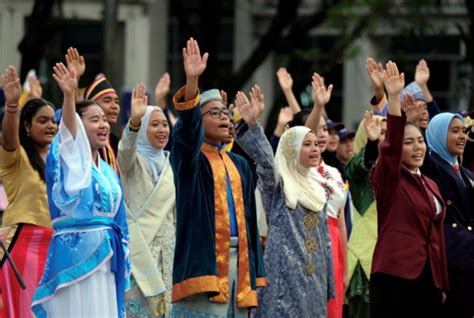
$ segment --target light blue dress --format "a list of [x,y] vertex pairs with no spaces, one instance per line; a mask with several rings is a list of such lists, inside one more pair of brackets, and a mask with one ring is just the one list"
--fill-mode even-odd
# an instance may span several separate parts
[[298,204],[295,211],[287,207],[282,183],[277,184],[274,169],[274,159],[272,149],[260,125],[253,125],[244,134],[239,134],[237,141],[242,148],[257,162],[258,185],[262,195],[263,204],[268,223],[268,234],[265,248],[264,259],[268,282],[267,287],[259,290],[258,306],[254,317],[327,317],[327,300],[335,296],[333,277],[333,266],[331,244],[325,211],[309,211]]
[[[81,120],[76,115],[76,121],[78,126],[76,138],[73,138],[65,126],[60,122],[58,133],[51,145],[46,164],[46,179],[49,205],[54,233],[49,248],[47,261],[42,278],[33,298],[32,309],[37,317],[48,317],[48,302],[52,301],[59,294],[90,279],[104,271],[109,273],[113,288],[104,291],[90,290],[100,298],[87,303],[81,303],[81,298],[64,305],[79,308],[86,308],[94,302],[101,306],[101,302],[108,302],[117,306],[113,311],[120,317],[124,317],[124,305],[125,291],[129,286],[130,264],[128,248],[128,230],[120,180],[112,168],[100,159],[97,167],[92,161],[90,146]],[[88,291],[82,291],[86,298]],[[115,295],[110,295],[115,290]]]

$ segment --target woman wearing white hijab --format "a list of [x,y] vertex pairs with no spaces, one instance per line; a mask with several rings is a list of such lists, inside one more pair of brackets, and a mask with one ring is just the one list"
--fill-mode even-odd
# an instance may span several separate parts
[[324,190],[311,176],[311,171],[319,162],[320,156],[316,136],[308,127],[294,127],[286,131],[282,136],[274,159],[271,146],[265,136],[262,128],[257,122],[256,97],[251,94],[252,104],[245,95],[241,91],[237,95],[236,104],[248,126],[248,130],[244,132],[246,125],[239,130],[237,142],[257,163],[257,171],[262,198],[268,224],[268,234],[264,259],[268,282],[267,288],[259,290],[259,304],[254,317],[327,317],[327,299],[334,297],[332,252],[325,211],[326,199]]
[[127,210],[127,218],[130,234],[130,248],[132,267],[132,280],[126,307],[127,311],[127,317],[156,317],[167,316],[171,302],[172,268],[175,240],[175,192],[172,169],[169,164],[169,152],[162,149],[167,145],[170,130],[166,118],[159,107],[147,106],[144,83],[140,83],[135,88],[132,95],[131,116],[130,120],[124,131],[122,139],[119,144],[118,155],[118,161]]

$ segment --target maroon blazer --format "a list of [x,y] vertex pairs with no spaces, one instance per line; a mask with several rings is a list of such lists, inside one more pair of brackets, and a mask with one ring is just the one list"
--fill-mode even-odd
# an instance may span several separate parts
[[[405,121],[405,117],[388,115],[386,139],[381,145],[380,156],[371,174],[371,180],[377,204],[378,222],[378,238],[375,248],[372,265],[372,273],[380,272],[405,279],[415,279],[420,275],[426,263],[429,262],[436,288],[448,289],[448,280],[443,221],[445,216],[445,207],[443,199],[436,184],[426,176],[415,174],[402,165],[401,160]],[[436,207],[433,194],[442,205],[442,213],[436,215]]]

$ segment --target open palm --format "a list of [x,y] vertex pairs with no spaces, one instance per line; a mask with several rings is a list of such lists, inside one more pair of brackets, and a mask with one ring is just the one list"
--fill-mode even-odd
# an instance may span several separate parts
[[53,77],[56,81],[61,89],[65,94],[73,94],[77,88],[78,84],[78,81],[74,70],[68,70],[63,63],[57,63],[53,68],[54,72]]
[[243,120],[249,125],[253,125],[257,123],[257,120],[258,112],[255,106],[248,99],[244,92],[239,91],[236,96],[235,104],[240,113]]
[[10,65],[5,71],[2,77],[3,88],[6,102],[8,104],[17,104],[21,94],[22,88],[19,80],[17,76],[15,67]]
[[143,82],[136,85],[132,92],[131,109],[131,117],[138,122],[139,122],[144,115],[146,111],[147,107],[148,99],[145,93],[145,86]]
[[187,47],[183,49],[183,55],[184,63],[183,61],[185,72],[187,77],[199,77],[205,70],[207,65],[208,53],[206,53],[201,57],[199,46],[196,40],[191,38],[187,42]]
[[390,61],[386,64],[386,68],[384,71],[385,80],[384,84],[387,91],[388,95],[398,95],[403,88],[405,84],[404,73],[399,73],[396,63]]
[[76,74],[77,77],[81,77],[85,72],[86,66],[84,57],[80,55],[77,49],[75,48],[70,47],[67,51],[67,53],[65,57],[66,58],[67,66],[70,71],[73,70]]
[[332,83],[327,88],[324,82],[324,78],[319,75],[320,74],[314,73],[312,77],[313,99],[317,106],[324,106],[329,102],[331,95],[333,87]]

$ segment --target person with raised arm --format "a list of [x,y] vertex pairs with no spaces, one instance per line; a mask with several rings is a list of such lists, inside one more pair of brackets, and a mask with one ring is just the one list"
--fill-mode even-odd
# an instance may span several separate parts
[[[334,281],[336,294],[334,299],[331,299],[328,303],[328,317],[342,317],[342,311],[345,291],[349,283],[347,275],[347,233],[344,209],[348,199],[348,191],[344,184],[342,177],[338,169],[330,166],[325,163],[322,157],[320,157],[319,164],[313,171],[312,176],[325,190],[328,204],[327,211],[328,226],[332,244],[334,272]],[[333,85],[326,86],[324,82],[324,78],[314,72],[312,79],[314,105],[308,118],[305,125],[314,131],[318,131],[318,144],[320,153],[326,152],[328,137],[327,123],[326,119],[321,115],[325,112],[324,108],[329,101],[332,93]]]
[[256,288],[266,286],[266,281],[262,253],[257,226],[254,190],[251,170],[246,160],[240,156],[224,150],[225,145],[222,141],[227,139],[229,134],[229,111],[223,103],[219,90],[213,89],[199,94],[198,83],[199,78],[206,68],[208,53],[201,55],[197,41],[190,37],[183,51],[183,63],[186,76],[186,85],[177,91],[173,99],[175,107],[178,111],[178,120],[175,127],[171,157],[176,189],[176,244],[173,268],[172,308],[171,317],[207,316],[218,317],[247,317],[250,308],[258,306]]
[[[380,147],[380,155],[370,177],[377,205],[378,237],[373,256],[370,281],[370,317],[389,317],[410,316],[414,312],[435,313],[436,305],[441,305],[444,297],[443,291],[448,290],[448,278],[443,223],[446,211],[444,201],[435,182],[424,175],[420,171],[426,152],[426,146],[420,130],[416,125],[407,121],[401,109],[400,92],[404,86],[404,74],[399,72],[395,63],[389,61],[386,66],[384,83],[388,97],[387,133]],[[407,107],[415,104],[410,95],[405,95]]]
[[46,183],[48,194],[48,200],[54,233],[49,247],[48,256],[42,278],[33,298],[32,311],[38,317],[125,317],[125,292],[129,287],[130,263],[128,245],[128,229],[120,180],[113,169],[100,158],[98,151],[107,144],[110,127],[104,112],[94,101],[84,101],[75,103],[77,80],[74,70],[70,71],[61,63],[57,63],[54,68],[54,78],[64,95],[62,117],[57,135],[53,141],[49,150],[46,167]]
[[162,109],[157,106],[147,106],[147,97],[145,93],[145,85],[141,83],[136,85],[132,93],[131,110],[131,116],[119,144],[118,161],[124,193],[130,237],[130,244],[132,271],[131,286],[127,303],[127,317],[155,317],[168,316],[171,303],[172,269],[175,241],[175,191],[172,168],[169,162],[169,152],[164,150],[170,134],[170,127]]
[[351,194],[354,210],[351,235],[348,241],[348,275],[350,282],[347,293],[350,317],[369,317],[369,282],[373,252],[377,238],[377,214],[376,205],[369,177],[370,171],[374,166],[379,154],[378,147],[384,139],[387,125],[386,118],[375,115],[370,111],[366,111],[355,137],[356,141],[364,138],[364,142],[360,142],[361,148],[348,163],[345,168],[346,174],[351,185],[349,189]]
[[293,84],[293,80],[290,73],[289,74],[285,67],[280,67],[277,72],[277,76],[279,84],[284,94],[288,104],[293,114],[295,114],[301,111],[301,108],[296,98],[292,89]]
[[259,178],[259,186],[268,223],[268,234],[266,244],[265,257],[268,279],[268,287],[260,291],[259,299],[260,305],[256,310],[255,317],[327,317],[327,301],[334,296],[333,270],[331,244],[325,212],[325,208],[327,201],[324,189],[313,179],[311,170],[318,165],[320,155],[316,135],[307,127],[299,126],[288,129],[282,135],[274,159],[272,149],[257,119],[259,111],[254,105],[254,95],[249,102],[244,93],[238,92],[236,104],[246,124],[239,129],[237,141],[242,147],[257,163],[257,171]]
[[42,275],[47,255],[48,246],[52,236],[51,221],[48,206],[45,179],[45,160],[50,145],[57,131],[57,126],[54,115],[54,105],[42,99],[30,99],[20,111],[19,101],[22,89],[14,67],[9,65],[2,77],[3,87],[5,98],[5,112],[2,123],[3,142],[0,148],[0,175],[8,200],[8,205],[3,214],[1,238],[7,246],[12,258],[26,285],[26,289],[22,289],[15,275],[10,263],[2,252],[0,279],[3,306],[0,312],[0,317],[33,317],[29,308],[32,301],[34,292]]
[[154,93],[155,99],[155,105],[159,106],[162,110],[168,122],[170,129],[170,133],[167,145],[166,144],[165,150],[170,151],[172,144],[173,136],[172,132],[177,119],[173,113],[167,105],[166,97],[168,96],[170,90],[171,78],[169,73],[165,72],[160,79],[156,85]]
[[445,113],[439,114],[432,118],[426,131],[426,137],[429,150],[429,155],[422,168],[422,172],[434,180],[438,186],[446,204],[446,217],[444,221],[449,280],[451,286],[447,293],[446,307],[450,313],[465,317],[470,317],[474,315],[474,253],[474,174],[466,168],[460,165],[459,158],[463,155],[467,141],[467,137],[462,116],[457,113]]

